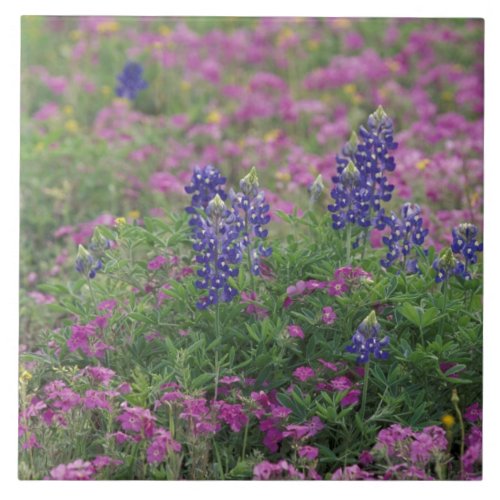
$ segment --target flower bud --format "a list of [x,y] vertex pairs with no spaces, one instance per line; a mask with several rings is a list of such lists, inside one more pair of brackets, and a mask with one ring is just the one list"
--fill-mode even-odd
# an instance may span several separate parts
[[224,202],[221,197],[217,194],[208,204],[207,211],[208,215],[213,219],[222,217],[226,209],[226,206]]
[[257,193],[259,186],[259,182],[256,168],[252,167],[250,171],[246,176],[241,179],[240,184],[240,188],[245,195],[254,197]]
[[308,190],[310,194],[310,203],[312,204],[318,201],[323,191],[325,186],[324,187],[323,179],[321,174],[319,174],[312,185],[308,188]]
[[355,185],[359,181],[360,177],[360,172],[352,161],[351,160],[343,171],[341,175],[341,180],[343,184],[348,185]]

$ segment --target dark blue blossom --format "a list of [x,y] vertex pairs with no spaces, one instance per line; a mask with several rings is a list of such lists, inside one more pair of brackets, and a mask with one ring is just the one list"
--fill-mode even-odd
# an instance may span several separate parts
[[236,193],[231,189],[229,194],[232,204],[233,209],[237,212],[242,223],[242,230],[241,247],[242,251],[249,250],[250,258],[250,270],[253,275],[260,275],[260,259],[271,255],[272,251],[271,247],[266,248],[262,243],[258,243],[257,240],[266,240],[269,231],[263,227],[271,221],[269,213],[270,205],[266,202],[264,192],[259,187],[257,173],[254,166],[248,175],[243,178],[240,182],[240,186],[241,192]]
[[117,77],[118,84],[115,90],[118,97],[134,100],[137,96],[138,92],[148,87],[148,83],[142,78],[143,70],[142,66],[140,64],[133,62],[128,62],[121,73]]
[[470,223],[463,223],[452,229],[453,240],[451,246],[453,253],[460,254],[464,257],[466,265],[477,263],[477,252],[483,252],[483,244],[477,242],[476,238],[478,233],[478,230],[476,226]]
[[433,263],[433,267],[436,272],[435,282],[439,283],[447,281],[453,275],[466,279],[470,279],[470,275],[467,271],[463,263],[453,256],[452,249],[448,247],[443,250],[440,255]]
[[398,217],[393,211],[386,219],[386,224],[390,229],[390,233],[382,238],[383,243],[388,247],[388,251],[384,259],[380,261],[383,268],[388,268],[396,262],[402,261],[404,270],[410,274],[418,271],[418,267],[416,257],[410,258],[410,255],[414,246],[421,246],[424,242],[429,230],[422,227],[423,221],[421,214],[421,209],[419,205],[410,203],[405,203],[401,209],[401,217]]
[[358,354],[357,363],[362,364],[367,363],[370,359],[370,352],[375,359],[388,359],[388,352],[383,350],[384,347],[388,345],[390,340],[387,335],[380,340],[379,335],[381,328],[376,317],[375,311],[373,311],[361,322],[351,340],[353,344],[346,347],[346,351],[351,353]]
[[232,210],[227,209],[221,197],[217,194],[209,203],[203,216],[196,218],[194,227],[195,239],[193,249],[198,252],[196,259],[197,263],[201,264],[201,268],[197,270],[197,275],[200,279],[196,280],[195,287],[201,290],[207,290],[207,295],[202,296],[196,305],[200,309],[205,309],[211,305],[221,302],[229,302],[239,293],[229,281],[238,275],[238,265],[243,257],[238,240],[241,229],[237,214]]
[[[342,229],[348,223],[360,226],[367,232],[371,226],[382,230],[385,226],[386,218],[381,203],[387,202],[391,199],[394,186],[388,182],[386,173],[394,170],[396,166],[394,159],[389,153],[398,147],[393,138],[393,123],[380,105],[377,110],[369,116],[367,125],[359,127],[359,136],[353,132],[349,141],[343,147],[341,155],[337,156],[337,174],[331,178],[335,185],[331,192],[334,203],[328,207],[332,213],[333,229]],[[352,173],[346,177],[345,172],[349,169]],[[354,168],[357,172],[353,178]]]
[[103,264],[101,259],[96,257],[81,245],[79,245],[77,257],[75,263],[75,268],[77,272],[84,274],[89,278],[94,279],[98,271],[102,269]]

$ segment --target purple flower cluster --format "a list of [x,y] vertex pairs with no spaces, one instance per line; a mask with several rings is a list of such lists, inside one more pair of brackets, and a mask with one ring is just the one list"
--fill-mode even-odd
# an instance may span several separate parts
[[332,228],[337,229],[342,229],[348,224],[357,225],[365,229],[373,226],[382,230],[385,226],[384,211],[381,206],[382,201],[386,202],[391,199],[394,186],[387,181],[386,172],[393,172],[396,165],[393,157],[389,155],[389,151],[396,149],[398,144],[393,141],[393,123],[380,105],[377,110],[369,116],[366,129],[363,125],[359,129],[359,138],[354,132],[342,150],[342,155],[337,156],[337,174],[331,178],[335,185],[330,193],[334,203],[327,207],[332,213]]
[[265,460],[254,466],[253,473],[253,480],[263,480],[296,479],[301,480],[305,479],[304,474],[296,469],[293,465],[284,460],[280,460],[279,462],[274,464],[266,460]]
[[179,453],[181,450],[181,445],[172,438],[170,431],[161,428],[154,430],[153,439],[147,450],[147,459],[148,463],[160,463],[164,461],[168,452],[174,452]]
[[71,330],[72,333],[70,338],[68,339],[67,344],[69,351],[73,352],[79,349],[87,356],[92,357],[103,358],[107,350],[113,350],[114,348],[103,341],[104,331],[107,325],[108,316],[99,316],[87,324],[83,325],[72,325]]
[[236,193],[231,189],[229,193],[233,209],[238,212],[243,223],[241,245],[242,251],[250,246],[250,251],[251,263],[250,270],[253,275],[260,275],[260,257],[266,257],[270,256],[272,252],[272,248],[265,248],[261,243],[254,249],[252,244],[254,239],[257,238],[263,240],[267,238],[268,230],[262,227],[270,222],[269,205],[266,201],[264,192],[259,189],[258,179],[255,167],[253,167],[248,175],[241,179],[240,184],[241,191]]
[[389,354],[381,349],[389,344],[389,337],[386,336],[380,340],[379,335],[381,328],[377,320],[375,312],[373,310],[361,323],[352,338],[352,345],[347,346],[346,349],[348,352],[358,354],[357,361],[360,364],[367,363],[370,359],[370,354],[373,354],[375,359],[387,359]]
[[118,84],[115,90],[117,96],[125,99],[134,100],[137,96],[138,92],[148,87],[148,83],[142,78],[143,70],[142,66],[140,64],[133,62],[128,62],[125,66],[122,71],[117,77]]
[[217,195],[225,202],[227,195],[222,187],[225,183],[226,179],[219,170],[211,165],[208,165],[202,168],[195,166],[190,184],[184,187],[186,193],[191,195],[191,205],[185,210],[192,215],[198,214],[197,209],[206,210],[210,201]]
[[237,276],[239,272],[237,265],[241,262],[242,255],[238,239],[240,231],[240,223],[234,211],[228,210],[218,194],[214,199],[210,201],[206,209],[206,217],[199,217],[195,219],[195,236],[196,240],[192,248],[198,252],[195,260],[203,266],[196,272],[200,279],[195,281],[195,287],[201,290],[208,290],[207,295],[202,296],[196,305],[200,309],[205,309],[211,305],[218,304],[220,300],[227,302],[231,301],[238,293],[228,280]]
[[101,470],[109,466],[116,466],[124,463],[120,460],[113,459],[105,455],[101,455],[90,461],[85,461],[81,459],[78,459],[71,463],[65,464],[61,464],[55,467],[50,471],[49,476],[45,477],[46,480],[90,480],[95,479],[95,475]]
[[478,230],[476,226],[470,223],[463,223],[452,229],[453,240],[451,246],[451,248],[454,254],[462,256],[465,262],[463,278],[470,279],[470,275],[467,271],[469,265],[477,263],[478,258],[477,253],[483,251],[483,243],[479,243],[476,238],[477,238]]
[[388,268],[398,261],[402,258],[403,268],[405,272],[412,273],[418,272],[417,257],[409,258],[414,245],[422,246],[429,230],[422,227],[423,221],[421,214],[421,209],[419,205],[410,203],[405,203],[401,209],[401,216],[399,218],[393,211],[390,216],[385,218],[387,226],[390,228],[390,234],[383,237],[382,241],[389,248],[385,258],[379,261],[384,268]]
[[454,256],[450,247],[446,247],[433,262],[433,267],[436,273],[435,280],[436,283],[445,282],[452,276],[456,276],[464,278],[470,277],[465,269],[465,265]]

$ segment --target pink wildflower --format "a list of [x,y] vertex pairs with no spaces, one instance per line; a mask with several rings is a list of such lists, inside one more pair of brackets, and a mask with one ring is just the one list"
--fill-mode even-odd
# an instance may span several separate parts
[[327,307],[323,307],[322,312],[322,320],[324,324],[330,325],[334,323],[337,317],[337,316],[332,307],[328,306]]
[[291,338],[292,337],[298,337],[302,339],[304,339],[304,333],[301,327],[297,325],[289,325],[288,328],[288,332]]
[[298,379],[304,382],[311,378],[315,376],[315,371],[311,368],[306,366],[302,366],[294,370],[293,375]]

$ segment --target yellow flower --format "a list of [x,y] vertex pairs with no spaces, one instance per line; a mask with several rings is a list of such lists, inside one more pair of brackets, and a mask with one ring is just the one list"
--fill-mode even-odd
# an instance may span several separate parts
[[317,40],[312,39],[307,41],[307,48],[311,51],[316,51],[319,47],[320,44],[318,40]]
[[108,21],[105,21],[101,23],[97,26],[97,31],[100,33],[111,33],[115,32],[119,30],[119,25],[116,21],[112,20]]
[[444,426],[446,429],[450,429],[454,426],[455,422],[455,418],[451,415],[450,414],[446,414],[441,417],[441,421]]
[[333,19],[331,22],[332,26],[344,29],[344,28],[348,28],[351,27],[352,23],[349,19],[343,18],[339,18],[337,19]]
[[446,101],[452,101],[454,98],[454,94],[452,91],[448,90],[441,92],[441,98]]
[[206,118],[206,122],[212,124],[220,123],[222,117],[221,115],[216,109],[208,114]]
[[114,220],[116,221],[114,221],[117,226],[122,226],[126,224],[126,219],[123,217],[119,217]]
[[136,220],[139,219],[140,215],[140,211],[136,210],[132,210],[128,212],[127,216],[132,219]]
[[167,37],[172,33],[172,32],[171,28],[165,25],[161,25],[159,28],[159,32],[162,36]]
[[279,136],[281,132],[281,130],[279,129],[273,129],[265,134],[264,139],[266,143],[274,142]]
[[30,382],[28,381],[32,379],[32,374],[28,371],[24,369],[20,376],[19,381],[24,384],[25,383]]
[[386,63],[387,67],[393,72],[395,73],[395,72],[399,71],[400,67],[400,65],[397,61],[393,60],[388,60]]
[[352,96],[352,100],[353,104],[359,104],[363,102],[363,98],[361,94],[355,94]]
[[83,34],[80,30],[74,30],[70,32],[70,37],[73,41],[77,41],[81,39]]
[[353,95],[356,93],[357,89],[356,85],[354,84],[347,84],[343,86],[342,89],[344,92],[345,93],[349,95]]
[[280,46],[284,44],[287,40],[291,39],[294,35],[294,31],[286,26],[278,35],[277,40],[277,44]]
[[65,124],[65,128],[68,132],[73,133],[77,133],[79,130],[79,126],[75,119],[69,119]]
[[36,144],[35,149],[36,152],[40,152],[44,150],[45,148],[45,143],[41,141]]
[[188,81],[183,80],[180,84],[181,90],[184,92],[188,92],[191,88],[191,83]]
[[475,191],[471,196],[471,198],[470,202],[472,207],[475,207],[480,197],[479,192]]
[[101,91],[102,95],[107,96],[109,96],[111,93],[112,92],[111,87],[105,85],[101,87]]
[[424,158],[416,163],[416,167],[417,169],[422,171],[426,169],[426,168],[429,164],[431,160],[427,158]]
[[68,116],[73,114],[73,107],[70,105],[65,105],[63,109],[64,114],[68,115]]
[[275,175],[276,180],[280,181],[289,182],[291,179],[291,174],[288,172],[282,172],[278,171]]

